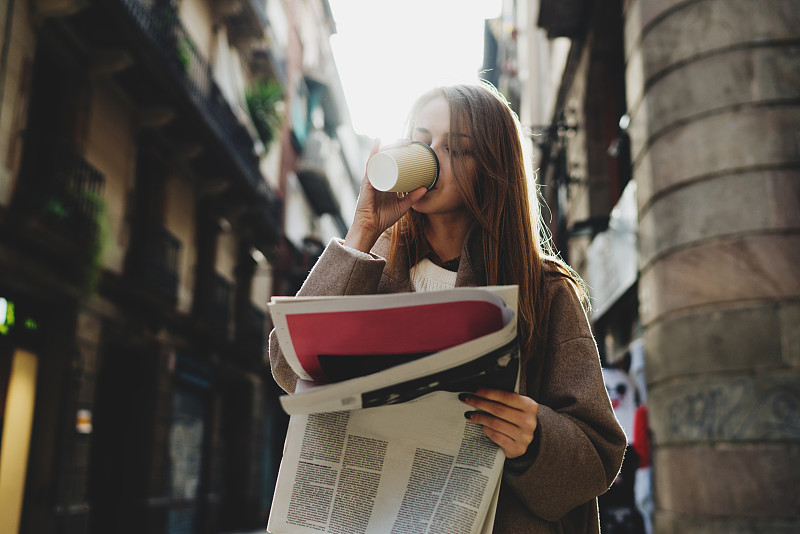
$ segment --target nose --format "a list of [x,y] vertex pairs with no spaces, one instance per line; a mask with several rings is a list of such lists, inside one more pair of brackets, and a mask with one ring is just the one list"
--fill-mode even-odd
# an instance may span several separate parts
[[442,140],[435,140],[431,142],[430,146],[436,154],[439,159],[441,159],[444,153],[443,150],[444,144]]

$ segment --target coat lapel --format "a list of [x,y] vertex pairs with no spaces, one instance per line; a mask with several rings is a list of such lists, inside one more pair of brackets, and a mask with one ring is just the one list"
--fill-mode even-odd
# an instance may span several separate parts
[[[468,234],[462,251],[455,283],[455,287],[463,287],[485,285],[485,278],[480,228],[476,223]],[[407,251],[403,250],[396,262],[393,270],[389,274],[389,266],[384,270],[378,291],[387,293],[408,292],[412,291],[409,275],[409,264]],[[389,258],[391,239],[388,232],[383,234],[373,248],[373,253],[384,258]]]

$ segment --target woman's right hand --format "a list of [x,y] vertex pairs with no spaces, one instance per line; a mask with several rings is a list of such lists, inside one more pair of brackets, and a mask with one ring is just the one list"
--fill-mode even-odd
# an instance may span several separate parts
[[[383,232],[390,227],[406,213],[411,207],[415,203],[425,195],[427,188],[421,187],[400,198],[396,193],[379,191],[372,186],[365,172],[361,185],[353,222],[345,238],[344,245],[368,253]],[[370,153],[369,158],[380,151],[380,141],[376,139]]]

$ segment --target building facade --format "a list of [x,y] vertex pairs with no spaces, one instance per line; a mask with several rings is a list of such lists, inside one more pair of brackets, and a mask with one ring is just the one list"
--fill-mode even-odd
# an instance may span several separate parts
[[206,533],[264,529],[287,424],[264,355],[270,295],[294,293],[326,241],[345,233],[361,176],[351,170],[364,156],[362,141],[353,133],[327,39],[335,29],[327,1],[237,0],[7,0],[0,9],[0,383],[0,531],[42,533]]
[[800,57],[797,53],[800,2],[783,0],[760,3],[710,0],[508,1],[502,19],[490,23],[496,81],[531,128],[546,218],[560,253],[587,279],[594,307],[590,317],[605,367],[624,369],[637,383],[638,403],[647,410],[652,458],[646,512],[646,529],[660,533],[792,532],[798,530],[800,374],[800,280],[798,234],[800,227],[800,151],[796,142],[800,118]]

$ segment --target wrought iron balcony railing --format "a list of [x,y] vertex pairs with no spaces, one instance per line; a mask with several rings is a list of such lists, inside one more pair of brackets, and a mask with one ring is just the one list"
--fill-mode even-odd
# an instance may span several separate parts
[[266,26],[268,22],[265,7],[265,0],[238,0],[235,4],[232,2],[227,3],[227,11],[223,8],[223,12],[226,22],[230,28],[230,34],[234,39],[257,40],[263,39]]
[[43,168],[44,176],[29,185],[40,189],[42,203],[40,207],[44,222],[52,229],[70,238],[92,242],[99,238],[100,227],[105,205],[103,195],[105,180],[104,176],[78,153],[74,147],[61,144],[55,147],[49,160]]
[[142,276],[144,281],[157,291],[171,298],[176,298],[179,279],[179,264],[182,245],[179,239],[161,225],[151,224],[147,229],[143,249],[143,255],[138,258],[139,264],[143,267]]
[[45,136],[41,137],[32,136],[25,149],[22,179],[12,205],[14,216],[36,226],[50,234],[50,241],[56,240],[72,246],[83,244],[89,247],[98,245],[105,206],[103,195],[105,177],[80,154],[73,145]]
[[173,73],[194,105],[213,132],[217,140],[233,158],[240,173],[247,181],[250,187],[270,199],[276,196],[269,189],[259,170],[259,161],[254,149],[254,141],[245,127],[239,122],[214,79],[212,67],[203,56],[181,22],[176,10],[169,2],[161,0],[118,0],[143,34],[147,36],[158,55]]

